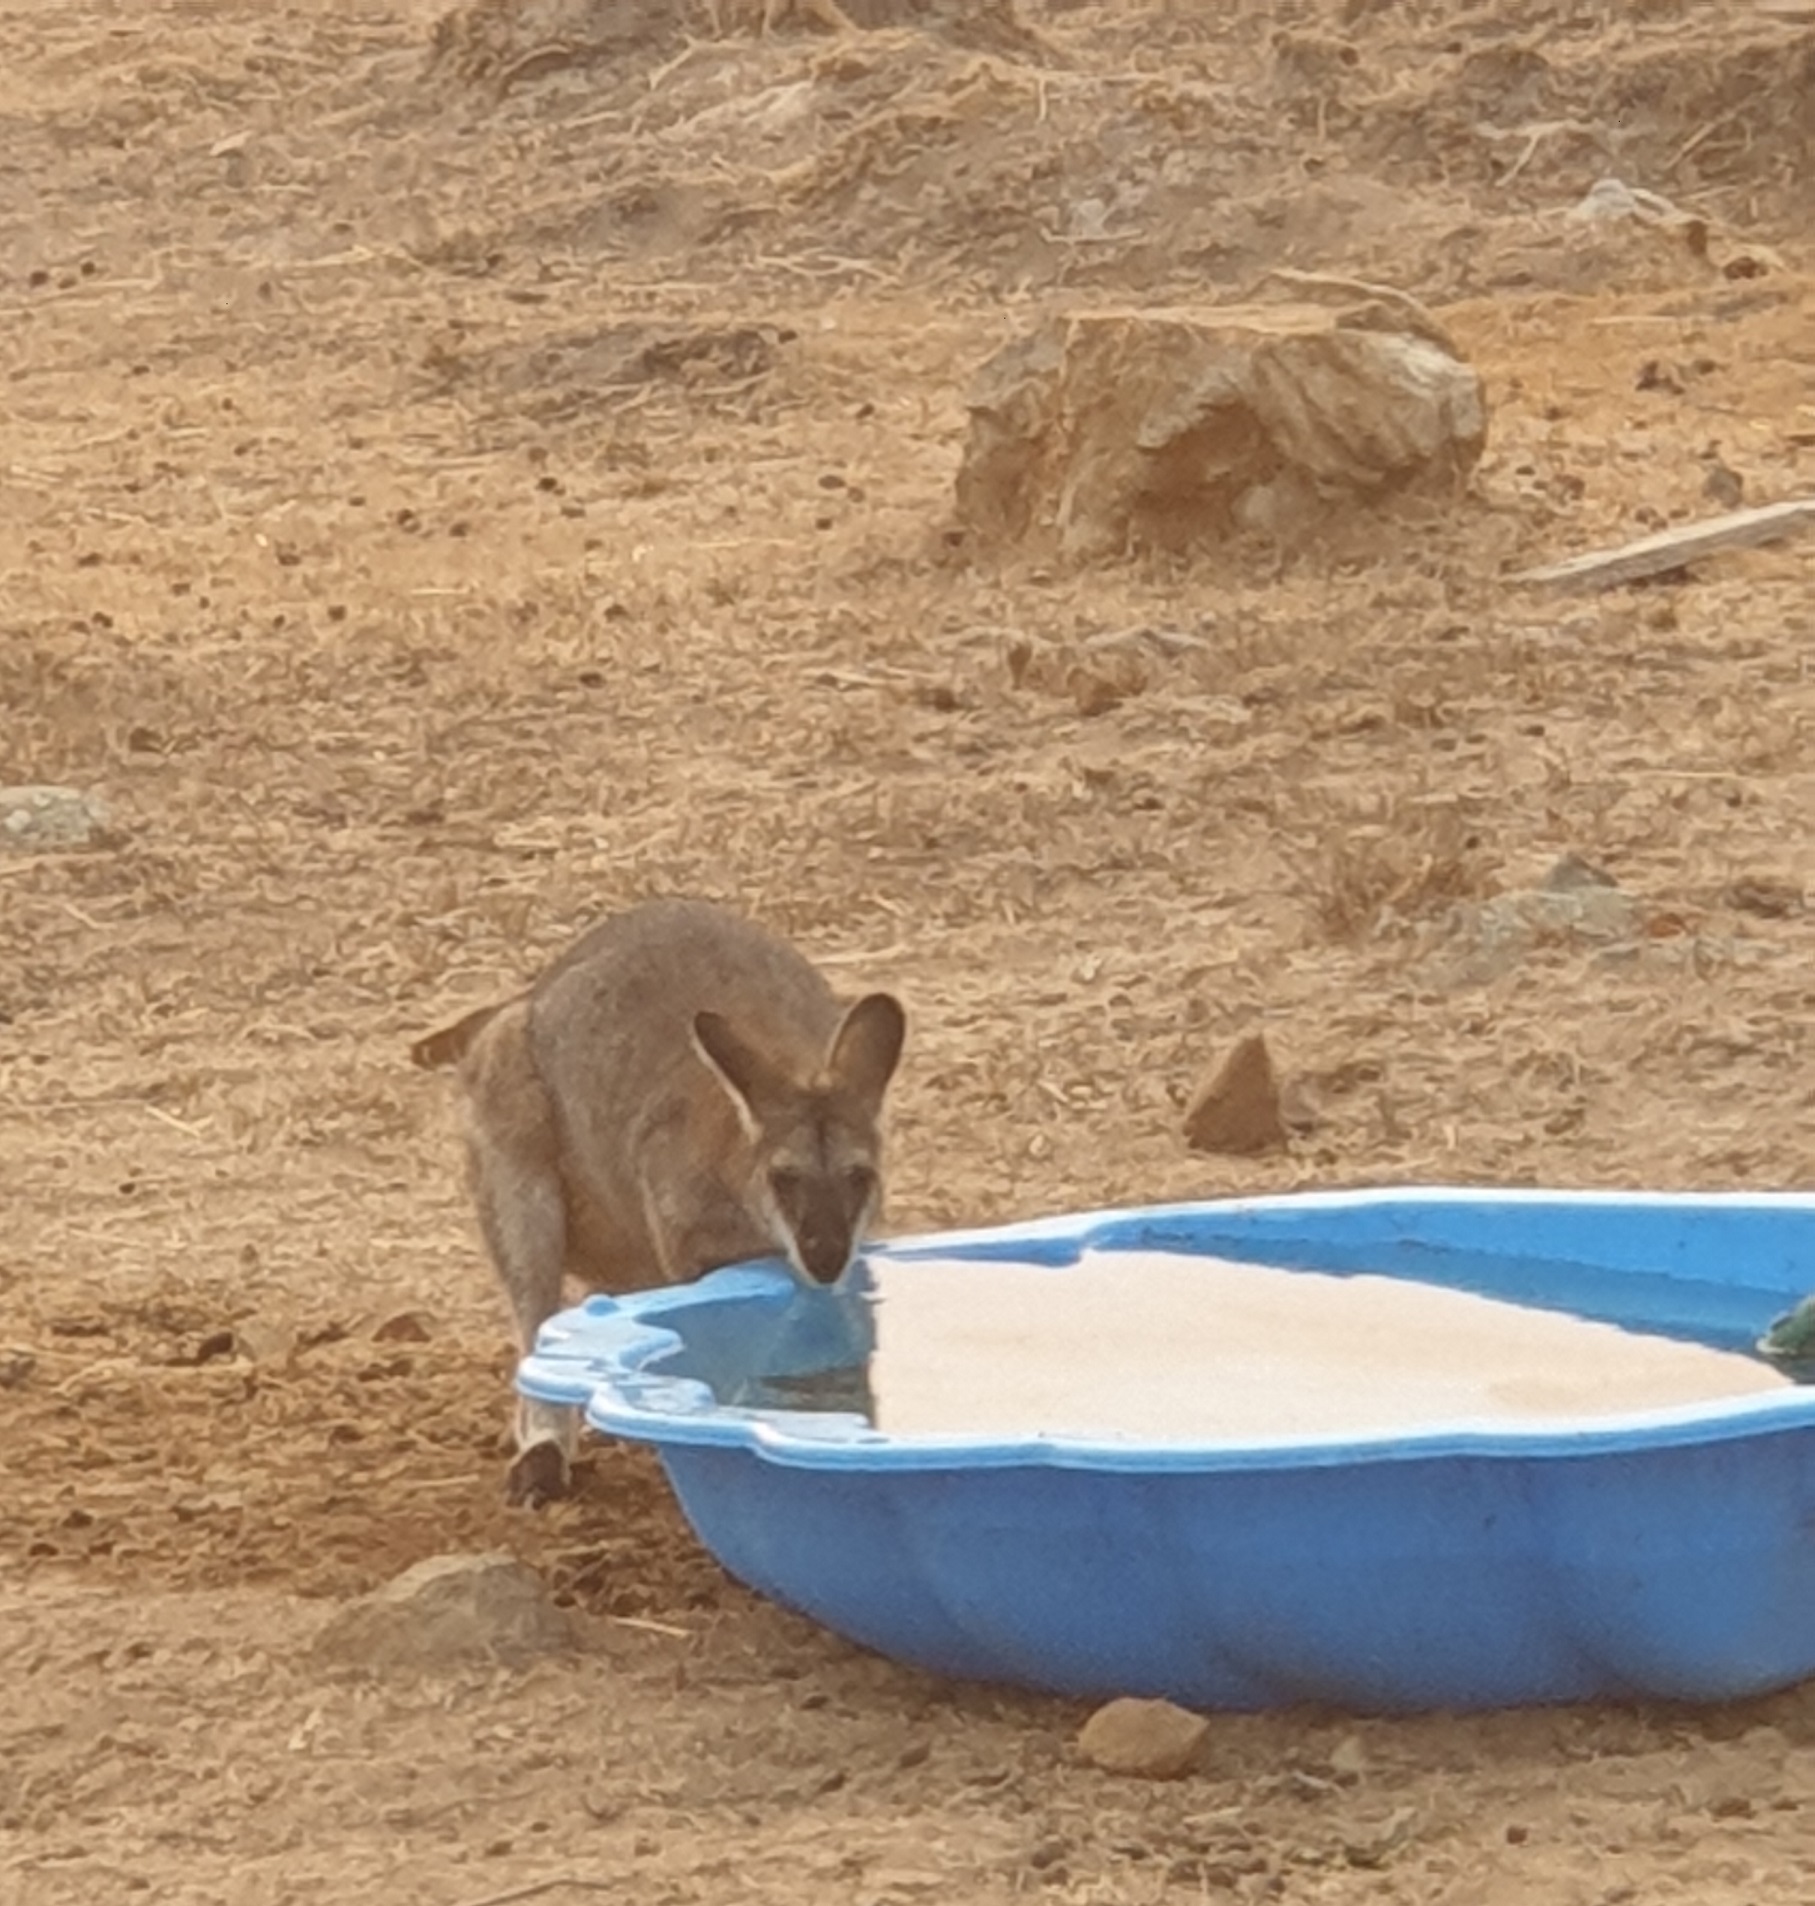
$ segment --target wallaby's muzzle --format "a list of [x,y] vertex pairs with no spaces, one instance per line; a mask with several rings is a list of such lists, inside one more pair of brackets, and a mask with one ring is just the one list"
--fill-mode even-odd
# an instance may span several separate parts
[[856,1239],[841,1223],[803,1227],[795,1236],[798,1265],[812,1281],[826,1285],[835,1284],[855,1255]]

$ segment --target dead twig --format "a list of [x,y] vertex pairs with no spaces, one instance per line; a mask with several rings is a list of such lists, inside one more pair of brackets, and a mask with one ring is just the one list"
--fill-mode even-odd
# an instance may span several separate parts
[[513,1903],[537,1897],[566,1888],[592,1893],[615,1893],[622,1890],[621,1882],[588,1878],[570,1875],[533,1882],[514,1888],[494,1893],[466,1902],[463,1906],[509,1906]]
[[1524,139],[1523,150],[1496,182],[1501,186],[1511,183],[1532,160],[1545,140],[1562,134],[1586,138],[1603,152],[1611,151],[1599,128],[1580,121],[1561,119],[1508,128],[1479,126],[1475,129],[1485,138],[1496,141]]
[[1756,102],[1749,96],[1739,104],[1702,125],[1682,143],[1666,162],[1663,169],[1665,176],[1673,173],[1686,159],[1715,134],[1743,116]]
[[611,1615],[606,1618],[613,1624],[634,1630],[676,1639],[692,1639],[693,1630],[650,1618],[619,1615]]

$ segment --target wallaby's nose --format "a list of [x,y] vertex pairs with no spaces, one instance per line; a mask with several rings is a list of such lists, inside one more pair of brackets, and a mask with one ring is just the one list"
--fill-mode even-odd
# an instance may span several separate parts
[[796,1239],[801,1265],[809,1277],[821,1284],[832,1284],[843,1274],[852,1254],[851,1239],[840,1231],[814,1228],[800,1232]]

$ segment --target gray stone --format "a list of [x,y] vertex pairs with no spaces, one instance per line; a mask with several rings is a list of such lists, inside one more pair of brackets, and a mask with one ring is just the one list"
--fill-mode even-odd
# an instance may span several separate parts
[[233,1350],[242,1358],[255,1363],[278,1363],[289,1357],[296,1345],[296,1333],[290,1326],[271,1318],[255,1316],[241,1320],[233,1326]]
[[1632,940],[1643,935],[1645,912],[1639,899],[1616,887],[1574,873],[1561,884],[1506,893],[1481,902],[1457,905],[1444,918],[1442,929],[1447,951],[1435,964],[1432,977],[1444,985],[1486,984],[1515,970],[1535,947],[1546,943],[1601,947]]
[[97,797],[71,788],[46,785],[23,785],[0,788],[0,851],[29,853],[66,850],[90,846],[105,834],[110,824],[108,812]]
[[1723,935],[1700,933],[1661,939],[1644,938],[1602,946],[1590,958],[1596,968],[1655,978],[1678,976],[1705,976],[1714,970],[1735,967],[1762,967],[1781,959],[1789,950],[1772,945]]
[[1544,889],[1555,892],[1566,892],[1597,888],[1606,889],[1618,888],[1618,881],[1603,869],[1571,850],[1562,855],[1550,868],[1542,884]]

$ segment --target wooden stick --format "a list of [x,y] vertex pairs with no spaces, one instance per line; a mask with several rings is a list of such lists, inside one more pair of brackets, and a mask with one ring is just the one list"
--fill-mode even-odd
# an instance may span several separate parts
[[654,1619],[619,1615],[610,1615],[605,1618],[614,1624],[635,1630],[680,1639],[691,1639],[692,1630]]
[[1556,564],[1515,573],[1512,581],[1569,587],[1608,588],[1662,574],[1724,550],[1759,546],[1786,537],[1815,521],[1815,496],[1730,513],[1663,531],[1613,549],[1592,552]]
[[467,1902],[465,1906],[511,1906],[515,1903],[566,1888],[589,1892],[610,1893],[624,1890],[623,1882],[571,1876],[564,1876],[530,1883]]

